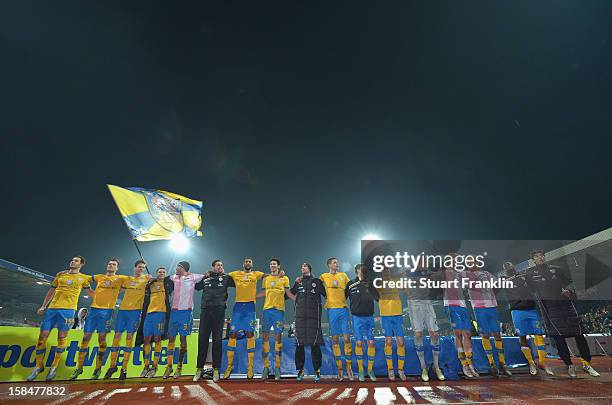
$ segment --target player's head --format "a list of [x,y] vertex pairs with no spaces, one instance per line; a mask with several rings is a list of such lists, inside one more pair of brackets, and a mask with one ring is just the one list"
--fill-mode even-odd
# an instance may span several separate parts
[[70,262],[69,267],[71,270],[79,270],[84,266],[86,261],[84,257],[79,255],[77,255],[72,258]]
[[334,257],[331,257],[327,259],[327,266],[330,271],[335,272],[339,270],[340,266],[338,259]]
[[271,258],[269,264],[271,274],[277,274],[280,270],[280,260],[276,258]]
[[156,271],[156,276],[158,280],[162,280],[166,277],[167,271],[165,267],[158,267]]
[[305,262],[301,265],[301,269],[300,269],[303,276],[310,275],[311,275],[312,271],[312,267],[309,263]]
[[545,254],[544,250],[540,249],[536,249],[536,250],[531,251],[530,256],[536,265],[541,265],[545,263],[546,261]]
[[359,279],[362,280],[366,278],[366,269],[364,265],[360,263],[356,265],[355,265],[354,269],[355,269],[356,274]]
[[212,266],[212,270],[217,273],[222,273],[224,270],[223,264],[221,260],[219,259],[214,259],[211,265]]
[[134,263],[134,274],[136,277],[140,277],[143,273],[144,272],[146,267],[146,263],[144,260],[140,259]]
[[516,270],[514,264],[511,262],[504,262],[502,266],[503,272],[508,276],[513,276],[516,274]]
[[243,262],[243,268],[245,271],[249,271],[252,270],[253,265],[253,261],[252,258],[248,257],[246,257]]
[[112,258],[108,260],[106,269],[107,273],[111,273],[112,274],[116,273],[119,267],[119,260],[116,258]]
[[179,276],[181,276],[189,272],[190,268],[190,266],[189,262],[185,261],[182,261],[177,264],[175,271]]

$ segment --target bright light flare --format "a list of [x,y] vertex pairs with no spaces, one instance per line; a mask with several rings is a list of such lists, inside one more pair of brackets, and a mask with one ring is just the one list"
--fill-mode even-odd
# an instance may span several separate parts
[[360,239],[365,240],[381,240],[381,237],[378,235],[373,233],[369,233],[365,235]]
[[182,234],[174,234],[171,239],[170,242],[170,246],[173,251],[177,253],[185,253],[189,248],[189,240]]

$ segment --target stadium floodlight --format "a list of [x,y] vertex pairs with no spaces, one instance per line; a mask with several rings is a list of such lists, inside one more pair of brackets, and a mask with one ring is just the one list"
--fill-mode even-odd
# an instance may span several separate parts
[[171,249],[177,253],[185,253],[189,248],[189,243],[188,239],[182,234],[178,233],[173,235],[170,241],[170,245]]
[[368,233],[361,238],[363,240],[381,240],[381,238],[379,235],[372,233]]

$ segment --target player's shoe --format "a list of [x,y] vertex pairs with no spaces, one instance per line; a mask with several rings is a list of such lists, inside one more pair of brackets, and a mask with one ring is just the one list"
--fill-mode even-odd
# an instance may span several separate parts
[[165,370],[164,374],[163,375],[163,379],[168,379],[172,373],[173,371],[173,370],[172,366],[168,365]]
[[281,379],[281,369],[279,368],[275,368],[275,381],[280,381]]
[[358,379],[360,382],[364,382],[365,380],[365,375],[363,371],[359,371],[358,374]]
[[176,379],[182,376],[182,368],[180,367],[178,367],[173,377],[175,379]]
[[593,377],[598,377],[601,375],[589,364],[584,366],[583,365],[583,370]]
[[231,375],[233,367],[228,365],[224,373],[223,378],[224,379],[229,379],[229,378]]
[[512,374],[511,372],[505,363],[501,363],[500,366],[502,373],[506,375],[507,376],[512,376]]
[[299,382],[303,381],[304,374],[304,370],[299,370],[297,374],[296,380]]
[[343,371],[341,370],[339,370],[337,376],[337,380],[338,382],[342,382],[344,380]]
[[540,369],[543,369],[547,375],[552,376],[554,376],[555,375],[553,370],[548,364],[544,364],[544,366],[540,366]]
[[127,372],[123,367],[120,371],[119,380],[122,381],[126,380],[127,374]]
[[350,381],[354,381],[354,374],[351,368],[349,367],[347,367],[346,374],[347,372],[347,377],[349,380]]
[[374,370],[368,370],[368,377],[369,377],[371,381],[375,382],[376,381],[376,377],[374,372],[372,371]]
[[425,368],[423,368],[421,373],[421,377],[422,381],[426,382],[430,381],[429,380],[428,370]]
[[145,376],[148,378],[152,378],[156,377],[157,372],[157,368],[151,367],[148,371],[147,375]]
[[473,377],[480,377],[479,373],[477,371],[471,362],[468,366],[469,370]]
[[216,367],[214,370],[213,368],[213,382],[217,383],[220,379],[219,371]]
[[467,365],[463,365],[462,368],[463,373],[465,377],[469,378],[473,378],[475,377],[472,373],[469,366]]
[[247,368],[247,379],[253,379],[254,375],[253,365],[249,365]]
[[395,374],[393,370],[388,370],[388,379],[391,381],[395,381]]
[[113,374],[117,372],[118,370],[119,369],[115,366],[108,369],[105,374],[104,379],[108,379],[112,378]]
[[405,374],[404,370],[402,370],[398,369],[398,375],[401,381],[406,381],[407,378]]
[[572,364],[568,366],[567,371],[568,375],[572,378],[576,378],[577,377],[575,369],[575,366]]
[[32,372],[27,378],[27,381],[34,381],[41,372],[44,371],[44,368],[35,368]]
[[80,374],[81,375],[83,373],[83,369],[82,368],[79,368],[75,369],[69,379],[70,380],[76,380]]
[[203,371],[200,367],[199,369],[197,369],[195,373],[193,378],[193,382],[196,382],[200,380],[202,376]]
[[101,372],[101,368],[95,368],[93,373],[92,375],[92,379],[96,380],[99,379]]
[[57,367],[51,367],[46,377],[46,381],[51,381],[56,377],[57,371]]
[[536,367],[535,363],[530,363],[529,366],[529,371],[531,375],[537,375],[538,371],[537,367]]
[[440,381],[444,381],[445,379],[445,377],[442,371],[439,367],[435,367],[433,368],[436,375],[436,378]]
[[314,382],[319,382],[321,379],[321,375],[319,370],[318,369],[315,373]]
[[145,366],[142,371],[140,375],[140,378],[146,378],[150,369],[150,366]]
[[269,367],[264,367],[262,373],[262,378],[263,380],[267,380],[269,376]]
[[500,375],[499,371],[495,363],[492,364],[491,363],[489,369],[492,376],[495,377],[499,377]]

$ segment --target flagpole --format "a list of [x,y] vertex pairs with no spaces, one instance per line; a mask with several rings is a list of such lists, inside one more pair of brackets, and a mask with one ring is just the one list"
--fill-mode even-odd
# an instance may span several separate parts
[[149,275],[151,274],[149,270],[148,271],[148,266],[145,260],[137,243],[137,241],[136,239],[132,239],[137,250],[140,256],[141,260],[143,260],[145,263],[145,268],[147,272]]

